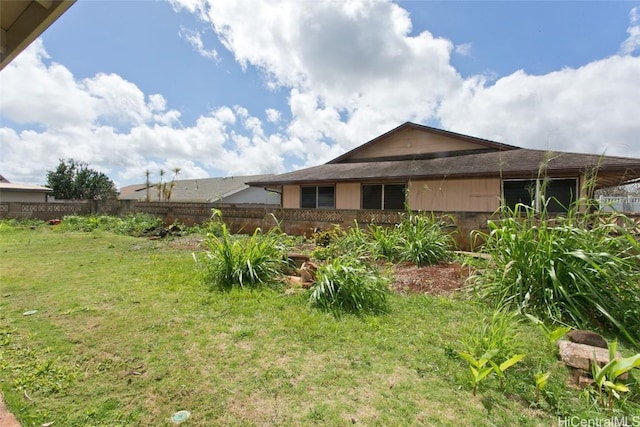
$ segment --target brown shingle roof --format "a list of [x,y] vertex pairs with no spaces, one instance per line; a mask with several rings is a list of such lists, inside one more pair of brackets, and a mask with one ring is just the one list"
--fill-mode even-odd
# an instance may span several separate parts
[[362,182],[436,178],[449,178],[502,176],[508,178],[529,178],[537,175],[541,167],[545,164],[548,176],[576,174],[589,168],[598,167],[599,174],[609,174],[624,175],[626,180],[640,178],[640,159],[572,153],[553,152],[527,149],[512,149],[507,151],[464,155],[460,156],[429,159],[394,161],[348,163],[331,163],[273,176],[269,178],[247,183],[253,186],[269,186],[290,184],[325,183],[352,181]]

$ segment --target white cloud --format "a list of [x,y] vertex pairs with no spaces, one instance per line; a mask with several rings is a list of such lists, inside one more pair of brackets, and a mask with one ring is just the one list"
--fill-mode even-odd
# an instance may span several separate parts
[[471,53],[472,47],[472,43],[463,43],[465,44],[456,45],[455,48],[455,52],[460,55],[465,56],[469,56]]
[[214,49],[207,49],[204,47],[204,43],[202,39],[202,35],[200,32],[182,27],[179,34],[182,38],[189,42],[196,52],[202,56],[208,58],[216,60],[218,57],[218,52]]
[[614,56],[574,69],[568,68],[541,76],[529,75],[522,70],[502,78],[489,86],[481,77],[465,81],[462,87],[444,101],[439,111],[443,127],[460,132],[529,148],[550,149],[578,152],[604,153],[611,155],[640,156],[640,149],[634,142],[640,134],[640,87],[637,83],[640,75],[640,58],[628,56]]
[[[290,144],[286,138],[276,135],[265,135],[259,119],[251,116],[245,108],[222,106],[198,118],[193,126],[183,127],[179,122],[180,112],[168,109],[166,99],[158,93],[146,96],[136,85],[114,74],[101,74],[78,82],[63,65],[55,64],[47,66],[44,62],[48,57],[41,42],[37,42],[3,70],[0,104],[4,116],[16,123],[35,123],[40,129],[18,131],[8,127],[0,127],[0,154],[2,174],[17,182],[43,184],[46,179],[46,171],[54,169],[60,159],[74,158],[108,174],[120,186],[133,182],[142,182],[145,170],[182,168],[181,178],[196,178],[211,175],[248,174],[284,171],[282,155],[297,146]],[[23,84],[23,76],[32,76],[31,85]],[[235,147],[234,142],[244,139],[247,134],[247,142]]]
[[640,9],[637,7],[635,7],[629,12],[630,22],[631,25],[627,28],[627,32],[630,36],[621,44],[619,53],[623,55],[627,55],[631,54],[637,50],[640,46]]
[[[293,119],[288,129],[290,138],[305,141],[309,151],[321,151],[310,155],[308,163],[313,163],[329,155],[349,149],[380,133],[407,120],[423,121],[433,118],[440,100],[459,84],[460,77],[449,63],[453,44],[446,39],[436,38],[426,30],[411,37],[412,24],[408,13],[398,5],[387,1],[303,2],[276,2],[236,1],[232,2],[192,1],[183,3],[177,0],[172,3],[194,12],[211,25],[223,44],[244,68],[252,66],[263,71],[271,87],[285,87],[291,90],[290,103]],[[329,150],[321,145],[311,146],[336,141],[340,146]]]
[[274,109],[268,108],[270,109],[266,109],[265,113],[267,117],[267,120],[272,123],[276,123],[280,121],[282,117],[282,115],[280,111]]
[[[182,167],[181,178],[285,172],[285,159],[299,167],[322,163],[404,122],[440,122],[445,129],[531,148],[549,148],[640,157],[637,136],[640,132],[640,84],[640,58],[629,55],[637,48],[638,8],[632,9],[628,40],[622,44],[623,55],[601,59],[575,69],[569,68],[538,76],[521,71],[495,79],[481,76],[462,78],[451,65],[451,54],[468,54],[472,44],[455,45],[426,31],[413,32],[410,17],[399,5],[386,1],[285,2],[173,0],[173,8],[190,10],[208,23],[241,66],[260,70],[268,85],[286,93],[291,120],[284,121],[282,111],[267,109],[262,117],[232,102],[202,114],[191,127],[180,124],[180,112],[170,108],[162,94],[144,94],[136,84],[114,74],[100,74],[80,81],[64,66],[51,61],[39,40],[2,71],[1,114],[28,130],[0,127],[2,173],[17,182],[43,183],[45,171],[54,168],[60,158],[74,158],[111,173],[118,185],[144,181],[144,171]],[[274,133],[266,132],[263,120],[282,129]],[[183,30],[183,36],[191,34],[197,48],[201,35]]]

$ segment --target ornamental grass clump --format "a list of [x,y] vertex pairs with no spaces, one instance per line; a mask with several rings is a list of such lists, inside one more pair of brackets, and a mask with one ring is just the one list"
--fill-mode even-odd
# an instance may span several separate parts
[[343,313],[363,314],[368,313],[382,313],[388,311],[387,298],[389,294],[389,278],[378,269],[375,265],[371,265],[352,255],[343,255],[319,267],[316,273],[316,282],[311,291],[310,301],[311,305],[339,316]]
[[429,215],[409,213],[396,227],[399,235],[402,250],[401,255],[402,260],[408,261],[412,262],[418,266],[431,265],[437,264],[450,259],[452,254],[451,250],[454,246],[452,235],[445,232],[446,223],[444,219],[437,219],[434,214]]
[[204,281],[211,289],[229,290],[235,287],[244,288],[255,288],[263,286],[269,286],[276,287],[280,282],[284,269],[289,263],[286,255],[290,245],[290,239],[277,228],[273,228],[264,234],[259,228],[250,236],[231,236],[225,224],[220,221],[220,235],[209,234],[205,241],[207,250],[204,277]]
[[479,233],[486,242],[481,251],[491,256],[487,264],[477,266],[477,274],[471,278],[477,292],[482,298],[495,302],[499,307],[511,310],[519,309],[543,319],[577,328],[592,328],[621,335],[636,347],[640,342],[640,245],[633,235],[630,221],[621,214],[596,214],[580,213],[576,202],[565,216],[549,217],[544,209],[538,214],[530,207],[521,204],[503,210],[502,220],[489,221],[489,233]]

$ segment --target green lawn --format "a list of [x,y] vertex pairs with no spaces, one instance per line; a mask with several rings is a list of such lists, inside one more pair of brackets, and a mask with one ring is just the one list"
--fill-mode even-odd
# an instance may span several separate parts
[[[154,241],[106,233],[59,232],[45,225],[34,229],[0,228],[0,385],[7,405],[24,426],[133,426],[169,426],[174,412],[187,409],[191,414],[184,426],[343,426],[347,425],[378,426],[545,426],[556,425],[558,415],[586,414],[591,404],[578,398],[579,392],[565,387],[569,373],[556,359],[554,348],[534,325],[520,324],[512,344],[528,356],[507,372],[503,391],[494,377],[481,384],[476,397],[472,396],[468,366],[456,353],[465,349],[462,343],[475,324],[492,315],[489,309],[464,297],[391,296],[391,313],[381,316],[344,316],[339,319],[308,306],[308,293],[236,290],[225,292],[209,291],[201,282],[199,269],[190,250],[174,248],[168,241]],[[553,372],[541,402],[535,404],[534,374],[542,370]]]

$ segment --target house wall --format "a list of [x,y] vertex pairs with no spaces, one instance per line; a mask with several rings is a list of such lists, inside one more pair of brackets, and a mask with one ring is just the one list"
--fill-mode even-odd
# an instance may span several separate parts
[[286,209],[296,209],[300,207],[300,185],[284,185],[282,192],[282,207]]
[[481,149],[485,149],[485,147],[472,143],[458,140],[440,135],[409,128],[382,140],[353,154],[348,160],[365,159],[380,157],[407,156],[407,155],[431,153],[455,151]]
[[336,186],[336,209],[360,209],[361,199],[361,183],[337,183]]
[[46,194],[48,194],[44,192],[24,191],[0,191],[0,201],[9,203],[12,202],[29,202],[38,203],[47,201]]
[[500,206],[501,187],[499,178],[483,178],[481,179],[420,180],[410,181],[408,188],[409,193],[408,198],[409,206],[414,210],[458,212],[492,212]]

